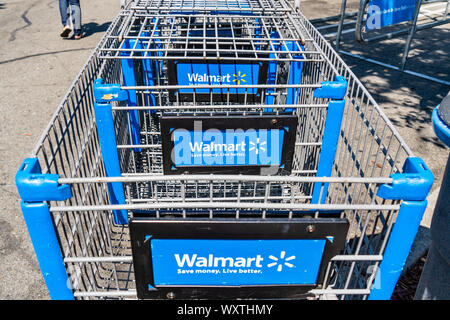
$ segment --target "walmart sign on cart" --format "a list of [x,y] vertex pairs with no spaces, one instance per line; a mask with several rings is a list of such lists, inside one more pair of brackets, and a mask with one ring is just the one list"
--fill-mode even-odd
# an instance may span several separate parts
[[249,130],[236,130],[232,129],[222,130],[210,130],[203,132],[199,130],[193,131],[182,129],[173,130],[174,150],[174,163],[178,166],[209,165],[280,165],[281,159],[281,154],[284,135],[284,130],[268,130],[264,129],[258,130],[253,129]]
[[403,22],[412,20],[413,18],[417,3],[417,0],[370,0],[368,6],[368,10],[366,22],[366,27],[368,30],[377,29],[387,26],[392,25]]
[[298,119],[296,115],[265,115],[263,116],[216,116],[212,117],[204,116],[196,117],[192,116],[166,117],[161,118],[161,130],[163,151],[164,169],[165,174],[184,172],[207,173],[217,172],[255,174],[259,174],[261,168],[273,168],[276,174],[280,169],[287,172],[291,171],[295,142],[295,137]]
[[151,243],[152,259],[154,282],[155,286],[174,285],[217,286],[266,285],[295,284],[299,285],[316,283],[326,240],[223,240],[181,239],[153,239]]

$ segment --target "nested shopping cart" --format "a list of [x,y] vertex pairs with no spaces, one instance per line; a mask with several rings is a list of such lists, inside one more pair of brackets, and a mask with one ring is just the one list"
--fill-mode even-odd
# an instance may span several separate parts
[[224,1],[191,1],[192,7],[184,1],[136,1],[118,14],[67,93],[30,157],[24,161],[16,177],[23,213],[50,296],[56,299],[106,299],[145,298],[155,299],[250,298],[389,299],[416,234],[434,177],[422,160],[414,155],[362,84],[302,14],[283,1]]

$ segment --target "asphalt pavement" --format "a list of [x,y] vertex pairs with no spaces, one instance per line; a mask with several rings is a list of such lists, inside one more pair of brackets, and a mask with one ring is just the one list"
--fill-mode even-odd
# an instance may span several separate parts
[[120,0],[81,1],[84,36],[81,40],[63,39],[59,36],[62,26],[60,21],[58,0],[27,0],[25,1],[0,1],[0,166],[0,299],[48,299],[46,287],[40,272],[20,209],[19,198],[14,181],[15,174],[23,160],[29,155],[64,95],[120,8]]

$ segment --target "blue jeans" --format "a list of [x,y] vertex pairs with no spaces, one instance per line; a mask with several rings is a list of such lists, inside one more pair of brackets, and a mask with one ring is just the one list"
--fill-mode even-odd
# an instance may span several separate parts
[[[80,1],[78,0],[59,0],[59,6],[61,18],[61,23],[62,21],[63,26],[68,26],[68,19],[71,14],[72,17],[73,24],[74,30],[74,34],[76,35],[80,35],[81,33],[81,12]],[[68,10],[70,4],[71,12],[68,11]]]

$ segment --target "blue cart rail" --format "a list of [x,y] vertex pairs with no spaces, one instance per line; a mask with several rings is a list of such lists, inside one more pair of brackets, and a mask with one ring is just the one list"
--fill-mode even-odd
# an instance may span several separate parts
[[[365,88],[329,45],[299,11],[256,10],[256,1],[223,1],[224,5],[250,3],[252,11],[238,10],[224,13],[205,6],[200,10],[150,11],[151,1],[137,1],[134,8],[119,13],[67,93],[30,157],[25,160],[16,177],[23,212],[43,275],[52,299],[83,299],[245,297],[294,297],[354,299],[389,299],[407,257],[426,206],[426,198],[434,177],[421,159],[416,158]],[[284,8],[290,8],[287,2],[279,1]]]

